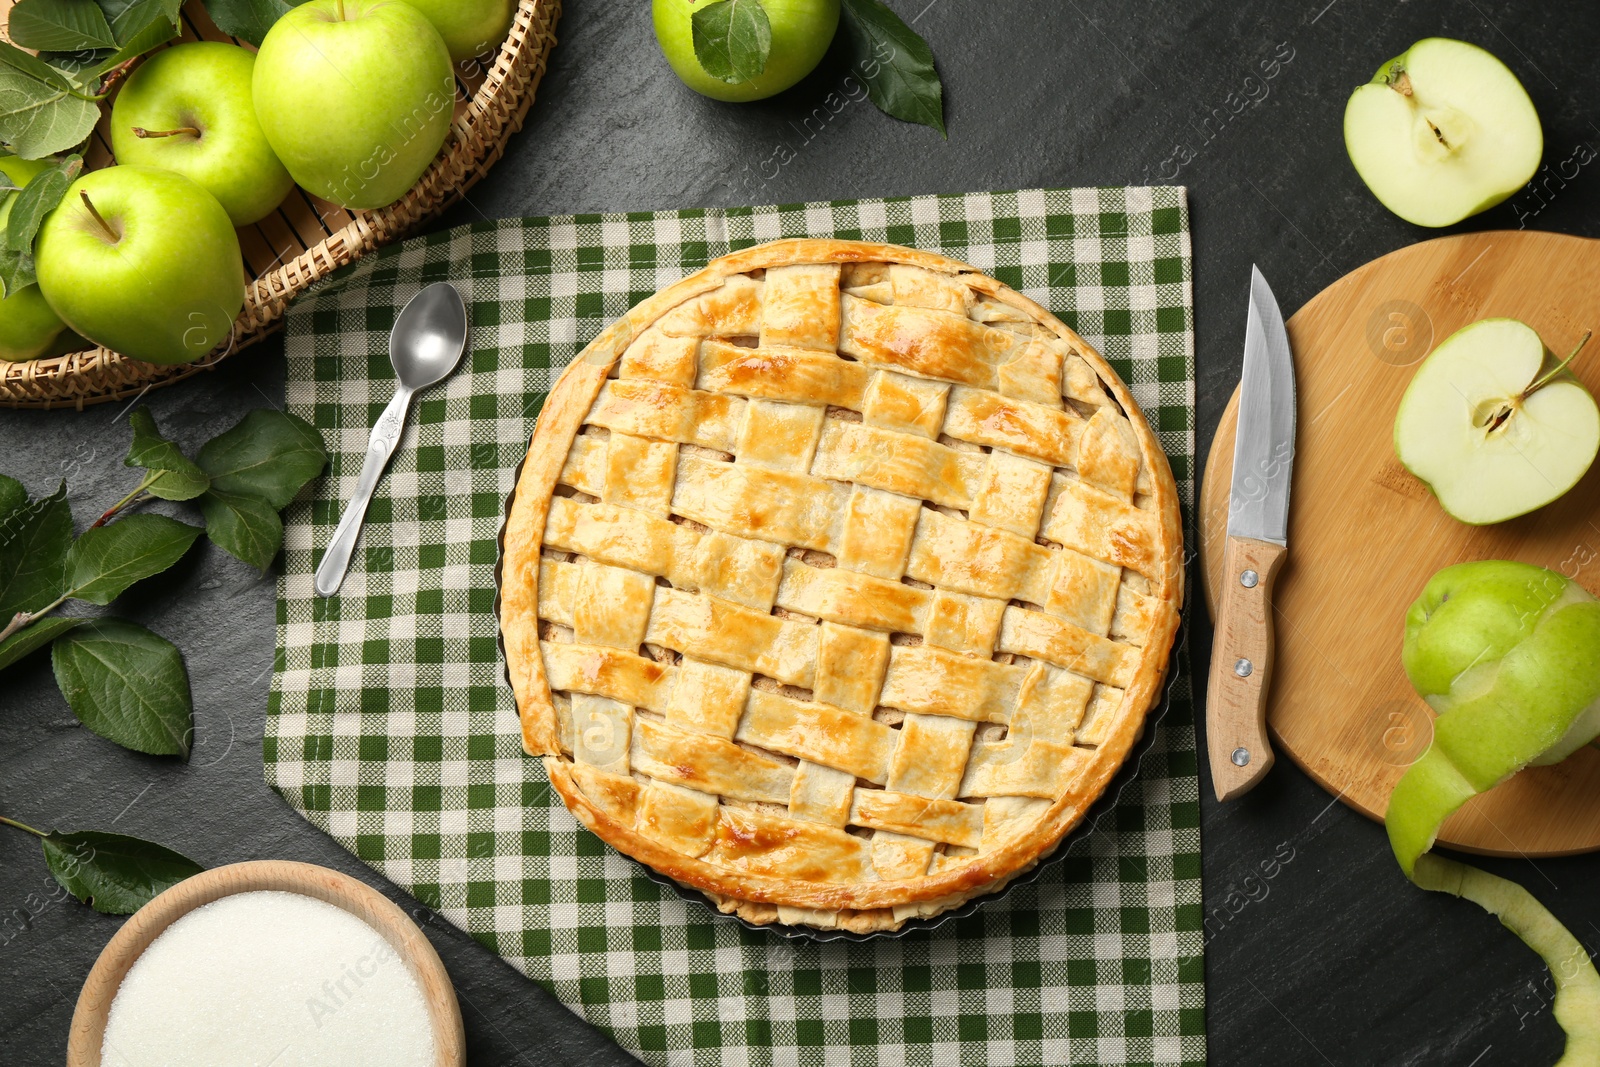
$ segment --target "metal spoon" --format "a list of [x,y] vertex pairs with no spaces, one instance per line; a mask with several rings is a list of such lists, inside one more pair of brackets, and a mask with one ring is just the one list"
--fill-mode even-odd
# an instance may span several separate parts
[[400,439],[412,397],[418,391],[444,379],[456,368],[467,345],[467,321],[464,300],[452,284],[441,282],[428,286],[408,301],[397,318],[390,337],[391,362],[400,384],[372,431],[355,494],[345,510],[314,576],[316,594],[328,598],[338,591],[346,573],[374,490]]

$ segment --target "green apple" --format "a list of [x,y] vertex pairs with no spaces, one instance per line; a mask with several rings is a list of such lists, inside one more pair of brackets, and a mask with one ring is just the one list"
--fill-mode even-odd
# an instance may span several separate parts
[[4,174],[10,184],[20,189],[26,186],[34,177],[56,164],[55,160],[50,158],[31,160],[12,155],[0,155],[0,174]]
[[695,12],[710,6],[702,0],[652,0],[652,15],[657,42],[672,68],[686,85],[703,95],[722,101],[741,102],[765,99],[794,85],[814,69],[833,40],[840,16],[840,0],[759,0],[770,26],[770,50],[764,70],[751,80],[731,83],[710,75],[702,66],[695,53],[691,20]]
[[186,176],[210,192],[222,204],[236,227],[255,223],[272,212],[290,191],[294,182],[266,140],[256,117],[251,88],[256,55],[243,48],[221,42],[192,42],[154,53],[133,72],[116,97],[111,116],[111,144],[118,163],[164,168]]
[[454,62],[461,63],[498,47],[508,35],[517,5],[516,0],[407,0],[430,20],[443,38]]
[[1356,89],[1347,103],[1344,120],[1345,145],[1356,171],[1379,201],[1403,219],[1422,226],[1445,227],[1498,204],[1532,179],[1544,149],[1540,122],[1532,103],[1517,77],[1492,54],[1470,43],[1444,38],[1426,38],[1380,68],[1372,81]]
[[[8,293],[0,301],[0,360],[12,362],[27,361],[48,355],[65,329],[64,324],[49,306],[37,285],[29,285]],[[15,156],[0,157],[0,170],[13,186],[24,187],[37,175],[52,165],[51,160],[25,160]],[[16,193],[8,191],[0,202],[0,234],[6,229]]]
[[418,9],[398,0],[312,0],[284,14],[265,37],[257,57],[253,82],[256,113],[267,139],[296,182],[316,195],[351,209],[374,209],[388,205],[406,193],[424,173],[449,135],[454,105],[454,82],[449,53],[438,31]]
[[60,206],[44,222],[35,245],[36,270],[42,295],[66,324],[86,338],[135,359],[164,364],[193,362],[227,341],[245,297],[244,269],[237,234],[222,205],[199,185],[171,171],[122,164],[86,173],[71,186]]
[[1401,400],[1394,425],[1394,445],[1400,462],[1431,487],[1446,511],[1463,522],[1479,525],[1499,522],[1531,511],[1561,497],[1585,475],[1600,448],[1600,411],[1592,394],[1548,350],[1534,329],[1513,319],[1495,318],[1471,323],[1442,342],[1418,369]]
[[1390,840],[1408,873],[1416,857],[1428,849],[1442,820],[1472,796],[1491,789],[1527,765],[1557,763],[1600,735],[1600,601],[1578,584],[1553,571],[1518,561],[1478,561],[1446,567],[1432,578],[1407,613],[1401,662],[1414,689],[1438,712],[1432,747],[1408,770],[1391,797],[1388,822]]
[[1450,566],[1434,575],[1407,613],[1401,662],[1415,690],[1439,713],[1431,747],[1408,769],[1391,794],[1385,821],[1390,844],[1403,870],[1419,887],[1470,899],[1495,915],[1547,963],[1556,987],[1552,1014],[1568,1035],[1564,1064],[1600,1063],[1600,976],[1584,949],[1558,919],[1521,886],[1454,861],[1428,855],[1443,821],[1471,798],[1498,785],[1528,765],[1559,763],[1600,734],[1600,600],[1555,571],[1517,562],[1481,561]]
[[[66,326],[48,304],[38,285],[28,285],[0,300],[0,361],[23,362],[51,355]],[[9,212],[8,207],[0,210],[0,226]]]

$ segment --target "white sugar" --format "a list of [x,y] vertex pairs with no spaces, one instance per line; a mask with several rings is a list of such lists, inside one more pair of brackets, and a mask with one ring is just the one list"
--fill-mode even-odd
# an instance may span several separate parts
[[299,1067],[303,1065],[422,1067],[435,1063],[432,1031],[421,987],[403,960],[375,929],[341,908],[298,893],[263,891],[231,895],[188,913],[156,938],[130,969],[113,1001],[101,1053],[106,1067]]

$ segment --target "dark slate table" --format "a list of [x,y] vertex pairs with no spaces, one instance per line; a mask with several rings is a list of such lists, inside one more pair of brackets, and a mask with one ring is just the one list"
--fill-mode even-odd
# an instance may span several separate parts
[[[855,103],[809,133],[800,124],[845,74],[837,49],[805,83],[772,101],[735,107],[702,100],[677,83],[656,49],[645,4],[567,0],[559,44],[530,120],[493,173],[438,225],[485,218],[1041,186],[1178,182],[1191,189],[1197,302],[1199,455],[1203,456],[1240,369],[1249,265],[1260,263],[1287,313],[1366,260],[1428,236],[1384,211],[1359,182],[1342,149],[1341,118],[1346,95],[1389,57],[1430,34],[1464,38],[1490,48],[1518,73],[1544,119],[1547,170],[1600,149],[1600,65],[1594,62],[1600,7],[1496,0],[1240,0],[1178,5],[1132,5],[1106,0],[973,3],[962,0],[890,0],[933,45],[945,82],[949,141]],[[1202,779],[1210,1048],[1216,1064],[1438,1064],[1523,1067],[1555,1061],[1561,1046],[1541,963],[1475,906],[1410,888],[1391,859],[1381,828],[1338,804],[1286,760],[1247,798],[1219,807]],[[43,655],[0,677],[0,812],[40,826],[109,828],[169,842],[209,865],[270,856],[327,864],[378,885],[420,917],[460,992],[473,1064],[631,1063],[623,1052],[497,958],[387,884],[292,812],[261,781],[260,740],[273,651],[273,584],[202,542],[177,568],[124,596],[116,610],[146,622],[184,649],[194,681],[198,743],[189,766],[128,754],[80,729],[56,690]],[[119,922],[56,898],[34,841],[0,828],[0,1059],[17,1065],[59,1062],[79,984]],[[0,467],[40,493],[67,479],[80,526],[125,491],[123,404],[76,412],[0,413]],[[282,342],[272,341],[226,362],[216,373],[147,396],[162,427],[191,450],[253,407],[282,400]],[[1537,228],[1600,236],[1600,169],[1552,179],[1460,228]],[[1485,864],[1535,890],[1582,940],[1600,946],[1600,857]],[[1202,679],[1210,631],[1198,610],[1192,637]],[[781,143],[793,154],[783,166],[764,165]],[[1278,59],[1276,76],[1263,82],[1259,63]]]

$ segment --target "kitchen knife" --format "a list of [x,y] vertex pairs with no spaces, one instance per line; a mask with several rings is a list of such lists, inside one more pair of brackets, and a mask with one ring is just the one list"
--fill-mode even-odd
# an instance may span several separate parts
[[1287,521],[1296,425],[1294,368],[1282,315],[1264,276],[1253,266],[1252,272],[1226,540],[1207,699],[1206,730],[1214,790],[1222,802],[1251,790],[1273,765],[1274,757],[1266,733],[1266,702],[1270,687],[1274,653],[1272,587],[1287,550]]

